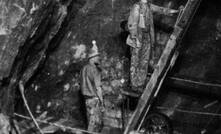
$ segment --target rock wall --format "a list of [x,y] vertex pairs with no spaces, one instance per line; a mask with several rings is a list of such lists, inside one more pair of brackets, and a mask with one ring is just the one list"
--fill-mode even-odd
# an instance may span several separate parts
[[[46,8],[50,1],[38,1],[40,0],[34,1],[30,1],[16,0],[18,1],[8,0],[9,1],[2,0],[0,3],[1,8],[0,9],[1,13],[0,18],[0,35],[1,39],[0,58],[2,62],[0,62],[0,80],[4,77],[8,77],[12,68],[15,58],[17,55],[19,51],[19,47],[22,47],[27,39],[33,35],[43,19],[47,16],[46,12],[47,12],[45,8]],[[38,14],[41,13],[41,16]]]
[[[32,111],[37,118],[44,113],[47,117],[51,117],[55,120],[63,119],[69,126],[85,128],[85,117],[83,101],[80,92],[79,73],[81,69],[86,63],[88,52],[92,46],[91,41],[95,39],[102,57],[102,81],[104,86],[105,100],[107,107],[107,112],[105,116],[105,126],[110,125],[116,127],[123,127],[122,119],[121,106],[123,99],[120,93],[120,89],[131,90],[128,85],[129,80],[130,55],[128,46],[125,43],[128,33],[124,28],[124,22],[128,17],[130,8],[136,0],[69,0],[59,0],[55,1],[49,0],[34,1],[18,0],[14,1],[10,0],[2,0],[0,6],[0,39],[0,60],[0,76],[2,91],[10,95],[17,91],[17,84],[19,80],[23,80],[26,84],[26,90],[25,94]],[[196,77],[205,80],[211,80],[216,73],[217,67],[219,64],[219,49],[215,49],[220,41],[220,22],[218,14],[219,10],[216,6],[215,1],[211,1],[211,7],[206,7],[207,3],[205,3],[199,18],[195,19],[193,24],[184,42],[183,46],[188,46],[179,59],[182,63],[178,62],[173,74],[178,75]],[[166,17],[162,15],[154,14],[157,43],[154,52],[152,63],[156,64],[165,45],[168,39],[168,33],[172,30],[176,17]],[[155,4],[176,9],[181,5],[185,3],[185,0],[174,1],[164,0],[153,0]],[[26,113],[20,97],[20,93],[16,93],[16,102],[15,111],[21,113]],[[216,11],[214,16],[209,13]],[[219,82],[218,76],[214,81]],[[205,59],[203,55],[207,55]],[[210,64],[206,64],[208,60]],[[209,50],[212,50],[212,55]],[[4,105],[6,107],[11,105]]]
[[[26,95],[32,110],[36,117],[46,112],[47,116],[52,116],[55,120],[61,118],[66,119],[69,125],[76,127],[85,127],[84,112],[83,114],[84,108],[81,96],[79,93],[80,82],[79,84],[79,73],[81,68],[85,65],[88,52],[92,46],[91,42],[94,38],[97,41],[98,47],[101,53],[103,72],[102,78],[105,96],[105,103],[107,107],[107,112],[105,115],[105,125],[110,125],[114,127],[122,127],[122,120],[121,105],[123,98],[120,93],[122,89],[128,89],[129,79],[130,55],[129,48],[125,43],[128,33],[123,29],[124,25],[124,21],[128,18],[130,7],[137,1],[118,0],[114,1],[110,0],[89,0],[81,3],[76,1],[72,2],[72,10],[67,11],[67,16],[56,34],[49,34],[55,38],[52,38],[43,36],[41,40],[45,41],[45,52],[46,60],[42,69],[30,80],[26,86]],[[171,31],[171,27],[175,21],[175,17],[164,17],[157,14],[155,18],[160,25],[156,25],[157,31],[157,44],[155,56],[152,60],[156,63],[168,38],[168,34],[165,32]],[[168,1],[163,2],[157,1],[155,2],[162,6],[168,6],[172,8],[178,8],[177,4],[168,5]],[[18,104],[16,107],[17,112],[25,112],[24,107]],[[51,26],[46,25],[42,25],[47,33]],[[27,62],[29,63],[24,70],[29,70],[30,66],[34,62]],[[37,48],[41,46],[43,42],[39,42],[36,46]],[[34,52],[39,54],[39,49],[36,51],[31,51],[29,54]],[[32,56],[28,61],[35,61]],[[23,78],[28,80],[29,76]],[[43,32],[38,34],[39,35],[45,34]],[[75,11],[76,16],[72,15]],[[162,29],[165,25],[167,27]]]
[[[102,79],[105,97],[105,103],[107,107],[107,112],[105,115],[105,125],[110,125],[114,127],[122,127],[121,105],[123,98],[121,94],[121,90],[126,89],[130,90],[128,86],[129,82],[129,76],[130,58],[129,47],[125,44],[128,33],[123,28],[125,27],[124,22],[128,17],[130,8],[136,1],[118,0],[114,1],[110,0],[96,0],[90,1],[88,0],[84,5],[77,13],[75,17],[70,19],[69,23],[66,26],[66,31],[62,33],[63,37],[58,47],[54,48],[54,50],[47,59],[44,67],[40,73],[37,74],[31,82],[26,93],[32,109],[37,116],[46,111],[50,115],[67,119],[73,122],[72,126],[79,126],[83,127],[85,126],[84,114],[81,112],[83,108],[81,98],[79,94],[80,89],[79,76],[80,69],[85,65],[88,52],[92,46],[91,41],[95,39],[97,42],[102,59],[101,63],[103,68],[102,73]],[[167,23],[162,16],[157,15],[155,19],[159,22],[161,22],[158,27],[168,25],[167,28],[161,29],[159,27],[157,34],[157,39],[158,43],[156,49],[155,57],[153,60],[156,62],[160,55],[168,38],[168,34],[166,32],[175,21],[175,17],[167,17]],[[161,1],[158,5],[166,6],[168,2],[163,3]],[[177,5],[168,5],[172,8],[177,8]],[[30,101],[35,99],[40,101]],[[79,123],[76,124],[76,119]]]
[[[0,92],[2,99],[0,100],[1,104],[1,112],[7,115],[13,116],[14,109],[16,104],[15,97],[20,96],[18,92],[18,82],[23,80],[23,83],[28,85],[29,81],[44,64],[46,58],[51,51],[58,45],[60,40],[63,37],[61,33],[65,32],[66,26],[70,19],[70,18],[74,17],[77,11],[84,3],[77,1],[64,0],[56,1],[1,1],[1,7],[2,12],[1,17],[1,43],[0,56],[1,60],[0,65],[0,74],[1,80],[0,84],[1,90]],[[58,39],[57,35],[61,34]]]
[[[127,73],[129,68],[127,54],[127,47],[125,44],[125,39],[127,35],[120,27],[120,23],[126,19],[124,12],[129,11],[129,5],[124,5],[127,1],[120,1],[112,3],[112,1],[102,1],[95,0],[93,1],[88,1],[79,11],[76,17],[71,20],[67,26],[68,30],[64,33],[64,37],[56,51],[51,54],[45,64],[45,66],[41,73],[37,76],[30,86],[27,93],[29,100],[33,100],[33,98],[42,101],[30,101],[33,111],[35,111],[37,115],[47,110],[49,114],[55,115],[58,117],[69,119],[69,121],[74,121],[73,126],[84,126],[86,121],[82,120],[84,114],[82,114],[82,102],[79,101],[79,89],[80,85],[79,80],[79,73],[81,68],[85,65],[88,52],[92,46],[91,42],[94,38],[97,41],[98,47],[101,53],[102,61],[103,73],[102,77],[104,86],[105,93],[108,98],[106,102],[109,110],[116,109],[116,106],[120,101],[121,96],[118,96],[120,92],[120,88],[124,87],[128,79]],[[114,126],[118,127],[122,125],[116,120]],[[118,114],[120,112],[118,106]],[[75,123],[77,119],[78,124]]]

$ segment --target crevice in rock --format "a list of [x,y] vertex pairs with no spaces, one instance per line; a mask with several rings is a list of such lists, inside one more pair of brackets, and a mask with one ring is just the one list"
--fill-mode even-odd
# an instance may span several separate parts
[[[58,1],[48,1],[46,6],[42,7],[43,10],[36,15],[41,20],[39,26],[32,32],[30,32],[29,36],[26,40],[24,44],[19,49],[19,51],[15,59],[9,76],[4,78],[0,83],[1,89],[0,93],[3,98],[1,101],[1,112],[9,116],[13,117],[14,109],[15,106],[14,101],[17,96],[20,96],[20,93],[17,93],[17,86],[19,81],[22,80],[26,84],[32,78],[36,75],[36,72],[40,72],[42,67],[43,67],[46,59],[50,53],[54,51],[56,47],[60,44],[60,42],[65,35],[69,24],[71,19],[73,19],[77,13],[80,7],[83,6],[83,3],[76,0],[62,0]],[[16,105],[22,105],[17,103]]]

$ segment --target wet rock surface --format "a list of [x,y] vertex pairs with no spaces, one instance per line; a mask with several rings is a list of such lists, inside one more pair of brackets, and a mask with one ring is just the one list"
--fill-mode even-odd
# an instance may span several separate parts
[[15,58],[17,55],[19,51],[19,47],[22,47],[27,39],[34,35],[36,30],[40,24],[43,19],[48,16],[46,8],[50,1],[24,1],[20,0],[16,1],[11,0],[7,1],[1,1],[0,6],[1,6],[0,11],[1,9],[0,25],[1,49],[0,58],[2,62],[1,63],[0,77],[1,79],[4,77],[8,77],[12,68]]

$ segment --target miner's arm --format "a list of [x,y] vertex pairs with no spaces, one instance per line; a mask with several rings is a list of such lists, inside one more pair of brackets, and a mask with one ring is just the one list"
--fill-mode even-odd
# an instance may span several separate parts
[[132,38],[136,38],[137,34],[137,27],[139,20],[139,12],[140,8],[138,4],[135,4],[132,8],[130,12],[130,14],[128,20],[128,29],[130,33],[131,37]]
[[173,9],[162,7],[152,4],[150,6],[152,11],[157,13],[166,15],[170,16],[179,12],[179,10],[175,10]]

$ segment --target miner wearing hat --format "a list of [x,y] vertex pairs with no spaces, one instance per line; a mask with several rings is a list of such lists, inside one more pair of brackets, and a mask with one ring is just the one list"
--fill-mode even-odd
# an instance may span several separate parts
[[101,83],[101,70],[99,66],[100,62],[100,55],[98,51],[98,49],[96,45],[96,41],[94,39],[92,42],[93,46],[90,51],[88,57],[88,64],[84,66],[82,70],[81,71],[81,90],[83,95],[85,99],[87,115],[88,127],[88,131],[95,132],[100,132],[102,128],[102,112],[104,109],[102,92]]
[[153,16],[152,12],[156,12],[162,14],[168,15],[172,15],[173,13],[177,13],[180,11],[167,8],[161,7],[151,4],[149,0],[140,0],[140,1],[134,4],[130,12],[130,14],[128,20],[128,29],[130,34],[129,35],[126,42],[130,47],[131,53],[131,61],[130,72],[131,88],[137,91],[143,91],[144,86],[146,82],[146,78],[148,71],[148,67],[151,54],[153,46],[155,42]]

